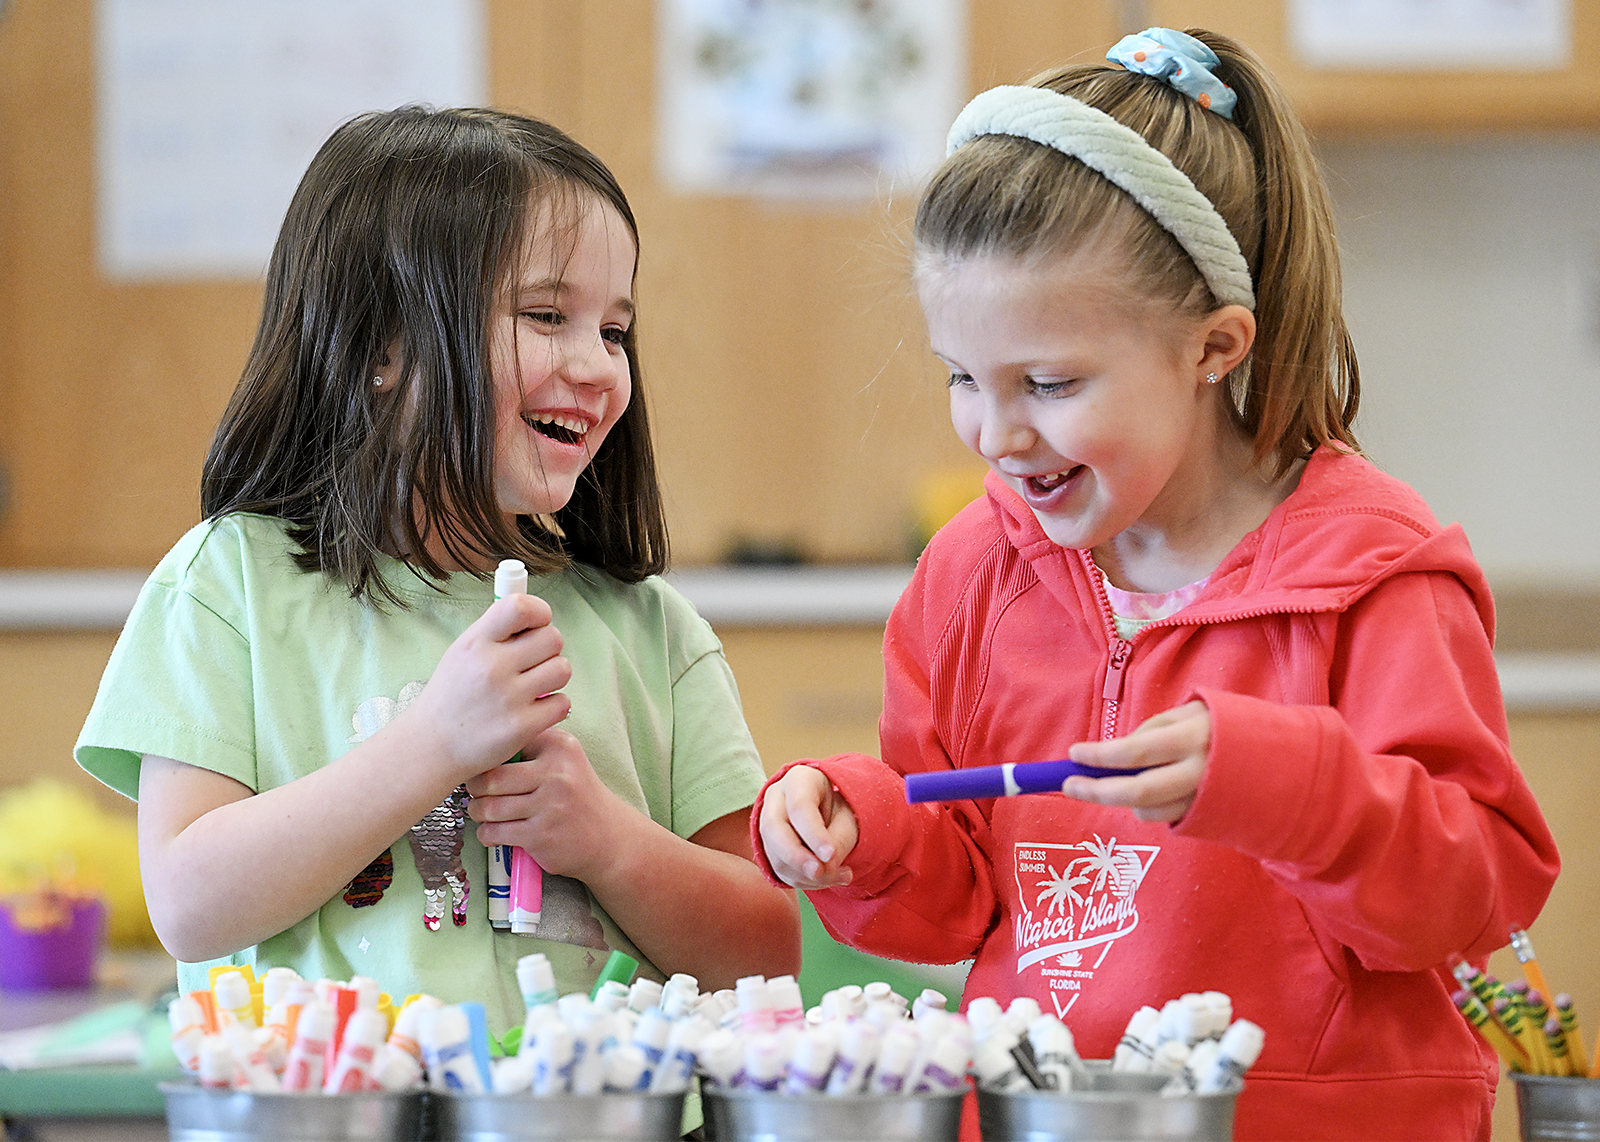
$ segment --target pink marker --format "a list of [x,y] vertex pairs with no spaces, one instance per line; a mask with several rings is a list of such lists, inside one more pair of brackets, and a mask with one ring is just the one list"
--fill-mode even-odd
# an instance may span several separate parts
[[[511,851],[508,911],[509,926],[514,933],[531,935],[537,931],[542,907],[543,872],[541,867],[526,850],[515,846]],[[520,560],[508,559],[500,562],[495,572],[494,595],[497,600],[508,595],[527,593],[527,572],[525,564]],[[497,887],[491,882],[489,893],[492,902]],[[520,751],[510,761],[522,761],[522,755]],[[491,859],[491,871],[495,862]]]

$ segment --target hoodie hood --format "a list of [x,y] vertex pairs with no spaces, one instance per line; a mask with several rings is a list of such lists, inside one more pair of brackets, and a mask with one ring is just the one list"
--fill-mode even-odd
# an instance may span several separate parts
[[[1215,622],[1274,611],[1304,613],[1343,611],[1391,576],[1411,572],[1445,572],[1455,575],[1470,591],[1486,632],[1493,641],[1494,613],[1491,592],[1460,525],[1441,526],[1420,495],[1361,456],[1324,446],[1311,455],[1296,489],[1222,560],[1199,598],[1167,622]],[[991,471],[985,482],[989,505],[1007,540],[1034,568],[1042,582],[1054,592],[1068,591],[1081,602],[1085,588],[1097,597],[1097,571],[1088,552],[1063,549],[1049,539],[1024,501]]]

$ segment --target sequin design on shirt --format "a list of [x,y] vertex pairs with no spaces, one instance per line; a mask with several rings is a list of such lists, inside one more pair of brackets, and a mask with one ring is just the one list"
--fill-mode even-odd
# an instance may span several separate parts
[[[424,886],[423,922],[431,931],[440,928],[447,902],[454,926],[465,925],[470,887],[461,859],[468,797],[464,785],[457,788],[410,829],[409,839],[414,861]],[[423,690],[423,682],[406,683],[394,700],[382,695],[362,702],[351,719],[354,732],[348,740],[351,744],[365,741],[402,713]],[[343,897],[354,908],[376,903],[392,881],[392,857],[387,849],[350,882]]]

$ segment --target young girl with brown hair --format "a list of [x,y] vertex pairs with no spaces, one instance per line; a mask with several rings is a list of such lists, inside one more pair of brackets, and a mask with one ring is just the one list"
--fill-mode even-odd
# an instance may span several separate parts
[[[638,364],[634,290],[638,232],[623,190],[595,156],[549,124],[500,111],[408,108],[353,119],[325,142],[296,191],[271,260],[259,334],[202,472],[203,522],[181,539],[148,580],[118,642],[76,750],[81,765],[139,802],[141,867],[153,923],[191,990],[214,962],[294,967],[306,978],[371,976],[393,994],[483,1001],[496,1034],[523,1021],[516,960],[536,950],[551,959],[559,992],[588,991],[613,949],[629,953],[654,977],[686,971],[711,990],[746,975],[796,972],[800,939],[795,902],[751,864],[748,813],[763,776],[719,642],[687,602],[658,578],[668,550]],[[492,928],[484,898],[486,845],[521,845],[546,871],[543,908],[531,937]],[[527,564],[531,593],[494,600],[489,575],[508,556]]]

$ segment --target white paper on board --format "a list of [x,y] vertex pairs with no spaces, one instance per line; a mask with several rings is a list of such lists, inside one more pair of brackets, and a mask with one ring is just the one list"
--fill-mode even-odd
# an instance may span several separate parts
[[1571,58],[1571,0],[1287,0],[1289,42],[1300,59],[1312,67],[1418,71],[1439,70],[1555,70],[1569,65]]
[[657,0],[658,159],[663,183],[679,191],[793,199],[845,199],[871,196],[885,186],[917,180],[943,159],[945,134],[965,98],[965,0]]
[[478,105],[486,100],[487,73],[481,0],[98,0],[96,11],[98,150],[98,255],[102,273],[113,279],[257,278],[262,274],[290,197],[313,154],[333,128],[356,113],[419,102],[440,106]]

